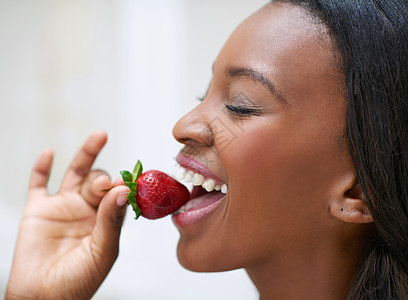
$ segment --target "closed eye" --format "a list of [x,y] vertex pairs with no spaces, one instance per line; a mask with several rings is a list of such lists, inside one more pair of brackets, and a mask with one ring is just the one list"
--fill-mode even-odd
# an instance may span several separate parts
[[224,104],[224,105],[229,113],[233,116],[241,116],[239,117],[248,116],[252,116],[261,115],[262,111],[261,111],[258,109],[249,108],[247,107],[238,105],[238,106],[226,104]]

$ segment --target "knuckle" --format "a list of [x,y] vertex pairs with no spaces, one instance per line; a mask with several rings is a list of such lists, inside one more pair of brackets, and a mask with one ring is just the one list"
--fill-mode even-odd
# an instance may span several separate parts
[[98,177],[104,175],[110,178],[110,175],[105,171],[101,169],[93,169],[90,171],[90,175],[92,174],[93,176]]

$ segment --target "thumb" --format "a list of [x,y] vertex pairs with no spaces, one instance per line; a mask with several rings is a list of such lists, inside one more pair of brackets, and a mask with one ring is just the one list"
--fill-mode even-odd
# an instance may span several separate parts
[[126,201],[129,190],[126,186],[117,186],[109,191],[102,199],[98,209],[95,227],[92,235],[92,239],[96,250],[100,254],[100,258],[102,259],[111,266],[117,258],[119,249],[119,241],[121,229],[127,205]]

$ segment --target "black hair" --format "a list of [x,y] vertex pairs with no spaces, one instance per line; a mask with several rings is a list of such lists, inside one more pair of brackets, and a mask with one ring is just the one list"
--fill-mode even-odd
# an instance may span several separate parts
[[326,25],[342,57],[342,69],[344,73],[348,104],[346,126],[346,134],[349,145],[349,149],[366,201],[374,220],[373,228],[374,236],[365,253],[350,289],[348,299],[358,300],[365,299],[408,299],[408,0],[277,0],[303,6]]

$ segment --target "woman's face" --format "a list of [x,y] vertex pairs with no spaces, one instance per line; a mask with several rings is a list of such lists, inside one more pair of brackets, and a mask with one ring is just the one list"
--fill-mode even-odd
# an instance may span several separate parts
[[206,97],[196,108],[181,119],[174,128],[174,135],[177,140],[185,144],[180,161],[190,161],[186,157],[193,158],[203,167],[216,175],[228,188],[227,193],[214,205],[213,200],[199,205],[212,205],[210,209],[200,217],[186,221],[172,217],[180,232],[178,259],[184,267],[197,271],[221,271],[267,263],[276,264],[284,257],[305,255],[325,243],[332,229],[339,222],[328,213],[328,201],[335,191],[337,181],[351,165],[344,136],[346,103],[344,98],[343,77],[336,68],[333,48],[324,26],[316,22],[302,9],[289,4],[273,3],[258,11],[237,28],[228,40],[214,63],[213,76]]

